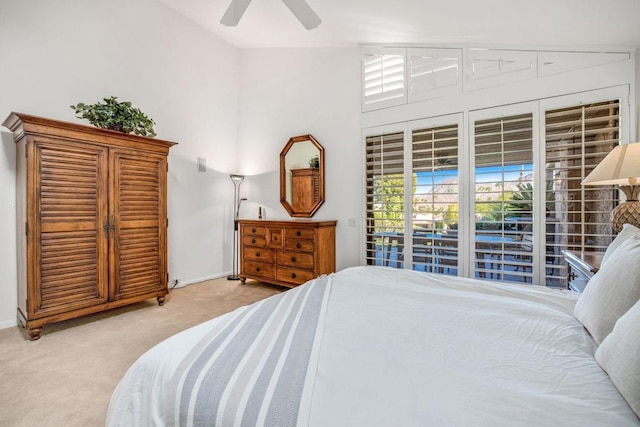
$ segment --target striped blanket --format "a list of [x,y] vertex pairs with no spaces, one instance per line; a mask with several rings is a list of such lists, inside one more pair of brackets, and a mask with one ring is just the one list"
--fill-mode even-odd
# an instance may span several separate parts
[[110,427],[206,426],[354,426],[361,427],[394,426],[629,426],[640,427],[639,420],[593,356],[597,348],[591,336],[573,315],[576,293],[540,287],[488,282],[384,267],[354,267],[315,280],[288,291],[185,330],[150,349],[132,365],[113,393],[105,423]]
[[331,289],[331,276],[323,276],[303,286],[293,289],[235,312],[202,338],[179,366],[174,376],[165,419],[168,425],[191,426],[216,425],[220,426],[241,425],[252,426],[256,425],[293,426],[308,419],[310,396],[312,390],[322,334],[323,322]]

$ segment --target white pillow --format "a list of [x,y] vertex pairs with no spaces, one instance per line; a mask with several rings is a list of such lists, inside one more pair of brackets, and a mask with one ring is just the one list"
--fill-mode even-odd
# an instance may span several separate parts
[[607,248],[605,252],[601,261],[601,267],[605,262],[611,255],[621,244],[623,242],[632,236],[640,237],[640,229],[630,224],[625,223],[622,230],[620,232]]
[[607,372],[612,381],[634,412],[640,417],[640,302],[637,302],[632,308],[617,321],[613,330],[604,340],[596,352],[595,357],[600,366]]
[[585,327],[589,331],[596,343],[600,344],[611,331],[617,320],[631,308],[640,298],[640,237],[630,236],[620,244],[616,250],[612,252],[606,264],[602,265],[599,271],[592,277],[574,308],[574,315]]

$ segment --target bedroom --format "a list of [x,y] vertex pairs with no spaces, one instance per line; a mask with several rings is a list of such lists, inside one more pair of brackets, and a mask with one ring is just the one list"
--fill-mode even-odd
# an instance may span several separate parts
[[[171,219],[169,253],[170,281],[177,279],[184,285],[228,274],[231,268],[231,229],[225,226],[232,217],[232,186],[227,174],[238,171],[248,175],[241,190],[248,201],[243,206],[242,216],[255,219],[259,205],[265,207],[269,219],[286,215],[278,200],[278,154],[289,137],[310,132],[325,146],[327,158],[326,202],[316,217],[338,220],[336,252],[337,270],[361,264],[362,170],[362,129],[360,107],[360,50],[355,43],[343,47],[257,48],[238,49],[162,4],[154,1],[83,2],[71,1],[60,4],[27,1],[2,4],[0,39],[5,65],[2,72],[3,87],[0,105],[4,119],[11,110],[74,122],[69,106],[78,102],[95,102],[105,96],[115,95],[132,101],[156,120],[158,136],[180,143],[171,150],[169,180],[169,215]],[[2,236],[15,236],[15,170],[13,145],[7,132],[3,133],[0,223]],[[0,327],[15,326],[16,289],[16,253],[14,240],[2,238],[0,263],[6,279],[0,289]],[[638,7],[632,2],[620,2],[620,9],[607,33],[612,38],[605,44],[635,49],[640,41],[632,19]],[[525,48],[535,43],[537,47],[600,47],[602,36],[591,30],[579,37],[570,31],[563,43],[558,33],[530,41],[522,34],[516,47]],[[585,23],[599,29],[598,21],[608,10],[593,2]],[[374,41],[446,43],[450,40],[396,39],[391,28]],[[208,173],[197,173],[196,158],[207,158]],[[630,137],[636,136],[635,115],[631,114]],[[492,46],[511,42],[511,38],[491,40]],[[630,111],[637,111],[633,89]],[[350,217],[358,220],[357,227],[348,226]],[[593,73],[597,80],[615,79]],[[569,19],[568,9],[561,9],[565,20]],[[533,92],[537,87],[520,85]],[[624,38],[623,29],[632,32]],[[481,42],[470,38],[469,43]]]

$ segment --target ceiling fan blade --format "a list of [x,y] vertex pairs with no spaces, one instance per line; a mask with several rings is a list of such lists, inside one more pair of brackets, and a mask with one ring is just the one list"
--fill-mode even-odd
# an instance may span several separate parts
[[225,13],[220,21],[220,23],[226,26],[236,26],[246,10],[251,1],[252,0],[232,0],[230,4]]
[[321,20],[315,12],[310,7],[305,0],[282,0],[285,4],[307,30],[310,30],[317,27],[321,22]]

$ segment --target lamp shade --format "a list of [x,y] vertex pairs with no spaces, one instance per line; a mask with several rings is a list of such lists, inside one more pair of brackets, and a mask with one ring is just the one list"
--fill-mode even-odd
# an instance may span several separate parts
[[640,204],[638,200],[640,175],[640,142],[616,146],[581,183],[585,185],[618,185],[626,197],[626,201],[618,205],[612,212],[612,224],[615,231],[620,233],[625,223],[640,227]]
[[636,142],[617,146],[610,152],[582,182],[583,185],[610,185],[633,186],[637,185],[640,180],[640,142]]
[[244,180],[245,176],[244,175],[236,174],[230,174],[230,176],[231,180],[235,183],[233,184],[236,185],[240,183]]

